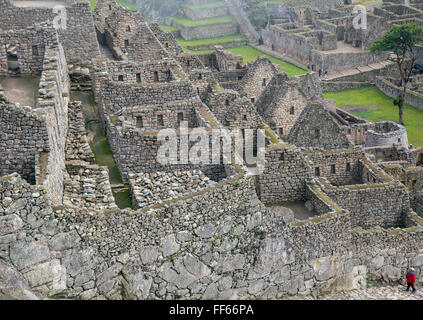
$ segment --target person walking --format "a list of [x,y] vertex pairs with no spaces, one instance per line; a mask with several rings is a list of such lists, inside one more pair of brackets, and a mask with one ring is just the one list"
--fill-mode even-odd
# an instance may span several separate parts
[[406,291],[408,292],[411,286],[413,289],[412,293],[413,292],[414,293],[416,292],[415,283],[415,270],[414,268],[410,268],[406,276],[407,286],[407,287]]

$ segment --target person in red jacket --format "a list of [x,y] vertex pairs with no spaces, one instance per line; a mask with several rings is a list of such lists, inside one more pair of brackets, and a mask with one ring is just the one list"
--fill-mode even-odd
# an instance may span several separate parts
[[407,287],[406,291],[408,292],[411,286],[413,289],[413,293],[416,292],[415,283],[415,269],[411,267],[406,276],[407,286]]

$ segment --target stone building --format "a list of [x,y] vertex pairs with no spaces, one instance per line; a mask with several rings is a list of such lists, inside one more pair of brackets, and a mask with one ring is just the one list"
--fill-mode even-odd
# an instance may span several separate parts
[[248,68],[247,72],[242,79],[239,89],[241,93],[246,95],[253,103],[256,102],[261,95],[264,90],[269,84],[274,76],[279,73],[282,72],[279,66],[273,64],[268,58],[264,57],[258,57],[255,62],[251,64]]
[[[6,175],[16,171],[33,184],[41,185],[46,188],[48,197],[54,204],[60,204],[63,197],[63,183],[65,167],[65,147],[67,132],[69,89],[69,82],[68,69],[65,55],[56,30],[50,25],[45,24],[27,28],[0,32],[0,47],[4,49],[9,44],[14,45],[18,64],[16,69],[11,70],[9,66],[10,53],[1,52],[0,76],[19,75],[31,75],[40,80],[35,92],[24,92],[29,95],[36,93],[37,98],[35,104],[30,106],[15,104],[3,97],[0,112],[0,145],[2,146],[0,154],[0,175]],[[3,94],[8,95],[6,90]]]
[[[93,18],[89,2],[84,0],[73,0],[71,1],[63,2],[66,12],[65,25],[58,28],[59,39],[64,49],[66,58],[68,63],[89,66],[93,57],[99,56],[100,52],[98,43],[96,37]],[[30,7],[17,7],[13,5],[13,1],[5,0],[0,0],[0,10],[2,14],[0,18],[0,30],[7,31],[13,29],[24,29],[40,23],[47,22],[53,23],[59,18],[60,11],[55,13],[53,7],[43,7],[31,8],[29,3],[25,4]]]
[[112,52],[114,57],[119,60],[129,60],[141,62],[150,60],[154,58],[163,58],[169,55],[156,37],[140,14],[132,12],[131,10],[115,4],[111,4],[111,0],[101,0],[96,4],[95,16],[97,36],[101,45],[108,47]]
[[303,91],[302,87],[297,85],[297,84],[294,80],[290,80],[284,73],[279,73],[274,76],[258,100],[255,105],[257,111],[266,121],[273,130],[282,137],[283,136],[288,135],[291,130],[309,101]]

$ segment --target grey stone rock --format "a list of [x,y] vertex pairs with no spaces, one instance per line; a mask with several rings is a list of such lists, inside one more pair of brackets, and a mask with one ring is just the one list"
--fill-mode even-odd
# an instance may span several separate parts
[[63,268],[58,259],[56,259],[51,261],[39,264],[26,274],[30,285],[34,288],[35,287],[46,286],[40,290],[43,294],[48,295],[53,295],[61,292],[66,289],[66,270]]
[[129,278],[128,285],[129,285],[128,290],[128,294],[133,297],[140,300],[145,299],[149,296],[151,287],[154,280],[150,277],[146,277],[144,273],[144,272],[141,271],[137,273],[128,277]]
[[180,246],[176,241],[175,235],[174,234],[170,234],[172,235],[169,235],[163,239],[161,249],[163,256],[166,257],[171,255],[175,253],[179,250]]
[[55,236],[49,241],[49,245],[51,249],[59,251],[66,250],[75,247],[80,241],[80,237],[75,229],[71,231],[66,233],[61,233]]
[[[97,278],[97,285],[100,285],[118,276],[118,275],[121,270],[121,266],[117,264],[115,264],[113,265],[101,273]],[[101,292],[108,292],[103,290],[102,290]]]
[[381,273],[384,280],[389,282],[390,281],[397,281],[401,278],[402,274],[401,273],[401,269],[390,265],[389,265],[382,267]]
[[336,267],[335,263],[331,257],[329,256],[327,257],[323,257],[315,260],[313,267],[315,274],[316,280],[320,281],[324,281],[329,279],[335,276],[336,272]]
[[187,254],[184,258],[183,260],[186,270],[196,277],[198,279],[205,277],[209,275],[210,275],[211,271],[208,267],[197,258],[189,254]]
[[20,269],[25,268],[30,266],[47,260],[50,258],[50,254],[49,250],[47,246],[38,244],[34,242],[27,243],[23,241],[19,241],[10,245],[10,256],[12,263]]
[[259,279],[259,280],[254,281],[250,283],[248,289],[248,293],[254,295],[258,294],[264,287],[265,284],[263,279]]
[[140,250],[140,257],[143,264],[150,264],[154,263],[157,259],[159,254],[159,249],[155,246],[145,246],[147,247],[142,247]]
[[208,224],[201,226],[196,229],[195,228],[195,233],[201,238],[208,238],[212,237],[214,233],[216,228],[215,227],[213,224]]
[[211,283],[206,289],[203,295],[202,294],[202,299],[204,300],[208,300],[215,299],[218,297],[219,293],[216,283]]
[[423,265],[423,254],[420,254],[416,256],[412,259],[412,266],[415,267],[419,267]]
[[237,254],[233,256],[223,256],[219,264],[222,269],[222,272],[227,272],[236,270],[243,269],[245,263],[245,259],[244,255],[240,254]]
[[188,231],[182,231],[177,233],[177,240],[181,242],[185,242],[191,240],[192,238],[192,236],[190,232]]
[[21,219],[15,214],[10,214],[12,215],[0,216],[0,236],[3,236],[8,234],[13,233],[21,229],[23,225],[23,223]]
[[14,299],[23,300],[39,300],[38,296],[32,291],[29,285],[23,276],[11,265],[0,259],[0,300],[16,300]]
[[264,243],[260,250],[255,264],[253,268],[249,271],[248,279],[255,279],[263,277],[270,274],[274,270],[278,270],[286,265],[294,262],[294,254],[291,247],[289,247],[287,243],[283,237],[279,236],[278,237],[266,238]]

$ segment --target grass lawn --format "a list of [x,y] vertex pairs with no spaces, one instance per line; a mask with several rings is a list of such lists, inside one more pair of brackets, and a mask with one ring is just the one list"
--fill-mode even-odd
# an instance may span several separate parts
[[[338,107],[342,108],[342,107],[347,105],[372,106],[366,111],[353,111],[351,113],[357,116],[374,122],[386,120],[390,120],[396,122],[398,121],[398,108],[393,105],[393,99],[387,96],[375,87],[373,86],[357,89],[347,90],[340,92],[330,92],[324,93],[325,98],[330,99],[335,99]],[[423,146],[423,111],[407,105],[404,108],[404,122],[407,129],[409,142],[415,146]]]
[[[133,11],[137,11],[138,9],[138,5],[136,4],[131,3],[123,1],[124,0],[116,0],[116,2],[124,7],[125,7]],[[95,7],[98,1],[99,0],[89,0],[92,11]]]
[[214,1],[216,2],[212,2],[198,5],[191,5],[185,4],[181,6],[186,7],[194,10],[205,9],[221,7],[226,6],[226,5],[225,1]]
[[275,58],[264,53],[256,49],[249,46],[239,46],[241,47],[225,49],[231,52],[236,55],[242,55],[245,63],[256,60],[260,56],[266,56],[271,61],[276,64],[280,65],[281,69],[289,76],[293,76],[300,75],[308,73],[308,71],[298,67],[294,65],[279,59]]
[[218,44],[232,42],[238,40],[246,40],[248,39],[244,36],[239,34],[235,35],[227,36],[208,38],[195,40],[184,40],[181,36],[176,39],[182,47],[191,46]]
[[234,23],[237,21],[230,15],[226,15],[224,16],[216,17],[207,19],[195,20],[191,20],[185,17],[179,16],[172,17],[173,21],[181,25],[188,27],[206,26],[207,25],[225,23]]
[[[225,50],[229,51],[236,55],[241,55],[245,64],[251,61],[255,61],[259,56],[266,56],[271,61],[276,64],[280,65],[281,69],[289,76],[293,76],[302,75],[310,72],[306,70],[284,61],[273,57],[266,54],[249,46],[241,46],[234,48],[226,48]],[[188,50],[182,46],[184,51],[192,53],[200,54],[205,53],[210,53],[215,50],[200,50],[192,51]]]
[[[177,31],[180,30],[176,28],[176,27],[164,25],[159,25],[162,30],[165,31]],[[148,24],[150,22],[146,20],[148,19],[143,18],[147,21]]]

